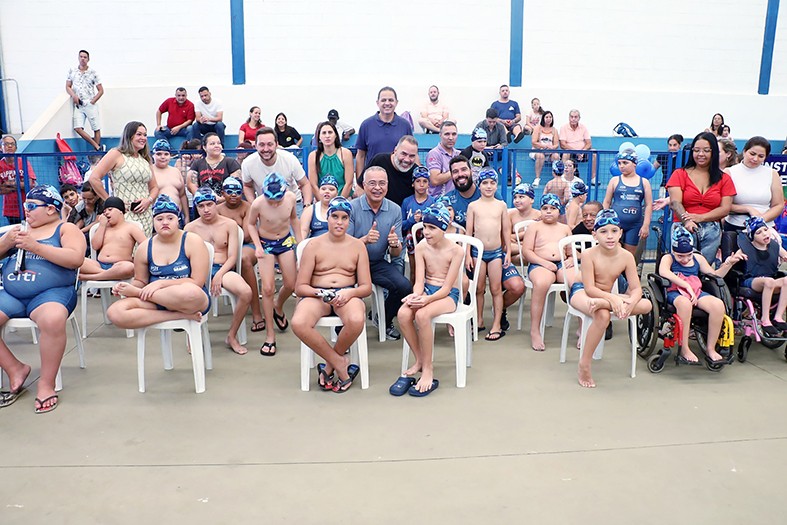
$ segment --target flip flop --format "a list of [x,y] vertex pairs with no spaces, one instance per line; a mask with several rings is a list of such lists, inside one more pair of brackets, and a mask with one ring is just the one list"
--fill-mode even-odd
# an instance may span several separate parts
[[430,388],[423,392],[419,391],[415,386],[416,385],[411,386],[408,390],[408,395],[415,397],[425,397],[438,388],[440,382],[436,379],[433,379],[432,384]]
[[350,380],[354,380],[358,375],[360,371],[360,367],[356,364],[349,364],[347,370]]
[[[325,363],[319,363],[317,367],[318,371],[318,385],[322,391],[332,391],[333,387],[333,374],[328,375],[324,368],[326,367]],[[319,381],[322,380],[322,382]]]
[[288,328],[289,324],[285,314],[278,315],[274,309],[273,313],[274,321],[278,329],[283,332]]
[[342,380],[338,379],[337,381],[333,386],[333,392],[338,394],[344,393],[349,390],[353,383],[352,377],[348,377],[346,380]]
[[416,378],[413,377],[401,376],[396,381],[389,389],[389,393],[394,396],[401,396],[408,392],[408,391],[416,382]]
[[685,356],[678,355],[676,358],[678,363],[680,364],[692,366],[698,366],[702,364],[698,361],[700,360],[695,361],[691,361],[684,357]]
[[[260,349],[260,353],[262,356],[271,357],[276,355],[276,344],[275,342],[271,343],[267,342],[264,342]],[[263,350],[266,348],[270,348],[272,350],[267,351]]]
[[4,408],[11,405],[26,391],[26,387],[22,387],[14,391],[0,392],[0,408]]
[[495,332],[490,332],[483,338],[487,341],[498,341],[503,338],[506,334],[506,332],[504,331],[497,331]]
[[264,319],[256,322],[252,322],[251,331],[252,332],[259,332],[264,331],[266,327],[265,321]]
[[[50,396],[43,400],[36,398],[35,401],[38,405],[35,409],[35,414],[42,414],[50,412],[56,409],[59,401],[59,397],[56,393],[55,395]],[[53,404],[47,407],[44,407],[44,404],[54,400]]]

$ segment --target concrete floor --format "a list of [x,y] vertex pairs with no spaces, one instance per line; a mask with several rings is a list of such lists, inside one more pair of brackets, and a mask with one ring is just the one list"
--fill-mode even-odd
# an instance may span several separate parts
[[[176,335],[175,371],[163,371],[156,333],[148,336],[147,393],[137,392],[135,342],[113,327],[100,326],[99,300],[91,299],[86,370],[78,369],[73,340],[64,361],[61,407],[46,416],[33,414],[34,385],[16,404],[0,411],[0,524],[92,523],[399,523],[406,521],[437,523],[664,523],[784,523],[781,501],[787,463],[787,365],[781,352],[754,345],[747,364],[735,364],[716,374],[699,367],[668,367],[659,375],[650,374],[640,359],[638,377],[629,379],[626,326],[619,322],[602,361],[594,363],[595,390],[580,389],[576,381],[577,351],[570,352],[568,364],[558,364],[560,327],[547,328],[547,352],[530,351],[528,336],[512,330],[500,343],[477,342],[465,389],[456,389],[452,344],[444,330],[438,330],[436,372],[442,386],[426,399],[391,397],[387,390],[400,371],[401,343],[376,343],[376,329],[369,327],[371,387],[363,392],[358,384],[343,396],[318,391],[300,392],[298,343],[291,332],[279,335],[279,357],[263,358],[256,351],[263,339],[250,334],[250,353],[242,358],[223,348],[228,315],[211,320],[215,369],[207,373],[207,393],[195,395],[191,366],[180,335]],[[39,359],[26,331],[8,335],[9,345],[37,369]]]

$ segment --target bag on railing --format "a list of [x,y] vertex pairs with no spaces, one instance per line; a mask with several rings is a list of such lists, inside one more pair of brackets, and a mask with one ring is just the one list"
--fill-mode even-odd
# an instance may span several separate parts
[[[83,182],[83,175],[76,163],[76,155],[68,155],[60,158],[59,167],[59,180],[61,184],[70,184],[80,188]],[[73,153],[72,149],[67,143],[58,133],[55,140],[58,151],[62,153]]]
[[638,137],[637,133],[633,129],[630,125],[624,122],[619,122],[612,130],[617,134],[629,138]]
[[[58,132],[55,139],[57,150],[62,153],[73,153],[72,149],[64,139],[63,140]],[[65,160],[76,161],[76,156],[72,155],[62,157]]]

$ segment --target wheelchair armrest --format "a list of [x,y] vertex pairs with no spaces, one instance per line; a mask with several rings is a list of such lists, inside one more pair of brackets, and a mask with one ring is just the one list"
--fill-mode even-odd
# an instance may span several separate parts
[[652,287],[657,288],[656,287],[660,289],[665,290],[671,285],[670,281],[664,277],[655,273],[651,273],[647,275],[648,281]]
[[726,286],[725,280],[721,277],[714,274],[701,274],[701,280],[705,281],[706,280],[715,284],[719,286]]
[[782,278],[786,276],[787,276],[787,272],[786,274],[784,271],[777,271],[774,276],[774,278]]

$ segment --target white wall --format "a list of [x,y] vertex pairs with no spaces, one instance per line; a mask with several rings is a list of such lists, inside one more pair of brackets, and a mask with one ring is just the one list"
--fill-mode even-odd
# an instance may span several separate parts
[[[64,92],[65,75],[81,47],[91,51],[91,65],[101,74],[107,94],[101,102],[105,135],[118,135],[127,120],[141,120],[153,128],[155,107],[179,85],[187,86],[191,99],[197,98],[196,88],[205,83],[224,104],[229,133],[235,133],[251,105],[260,105],[267,124],[279,110],[287,113],[293,126],[308,134],[333,106],[355,127],[375,110],[376,89],[387,83],[398,89],[401,110],[417,111],[425,99],[428,85],[436,83],[460,122],[460,131],[468,133],[497,94],[497,86],[509,80],[509,0],[449,0],[382,2],[375,0],[245,1],[247,85],[232,86],[229,2],[197,0],[185,4],[144,0],[128,3],[81,0],[66,2],[39,0],[35,2],[0,1],[0,29],[5,75],[20,80],[26,129]],[[569,109],[577,107],[594,135],[612,135],[612,125],[622,120],[632,125],[641,136],[663,136],[678,131],[690,136],[706,127],[713,112],[723,112],[736,139],[758,134],[781,140],[787,132],[787,71],[779,65],[787,62],[787,15],[781,10],[777,31],[770,96],[756,95],[767,0],[718,0],[712,4],[664,0],[646,13],[641,3],[612,0],[548,2],[525,0],[523,87],[511,90],[526,112],[534,95],[564,123]],[[55,129],[70,135],[68,111],[60,110],[38,137],[49,139]],[[15,130],[19,128],[13,97],[8,97]]]

